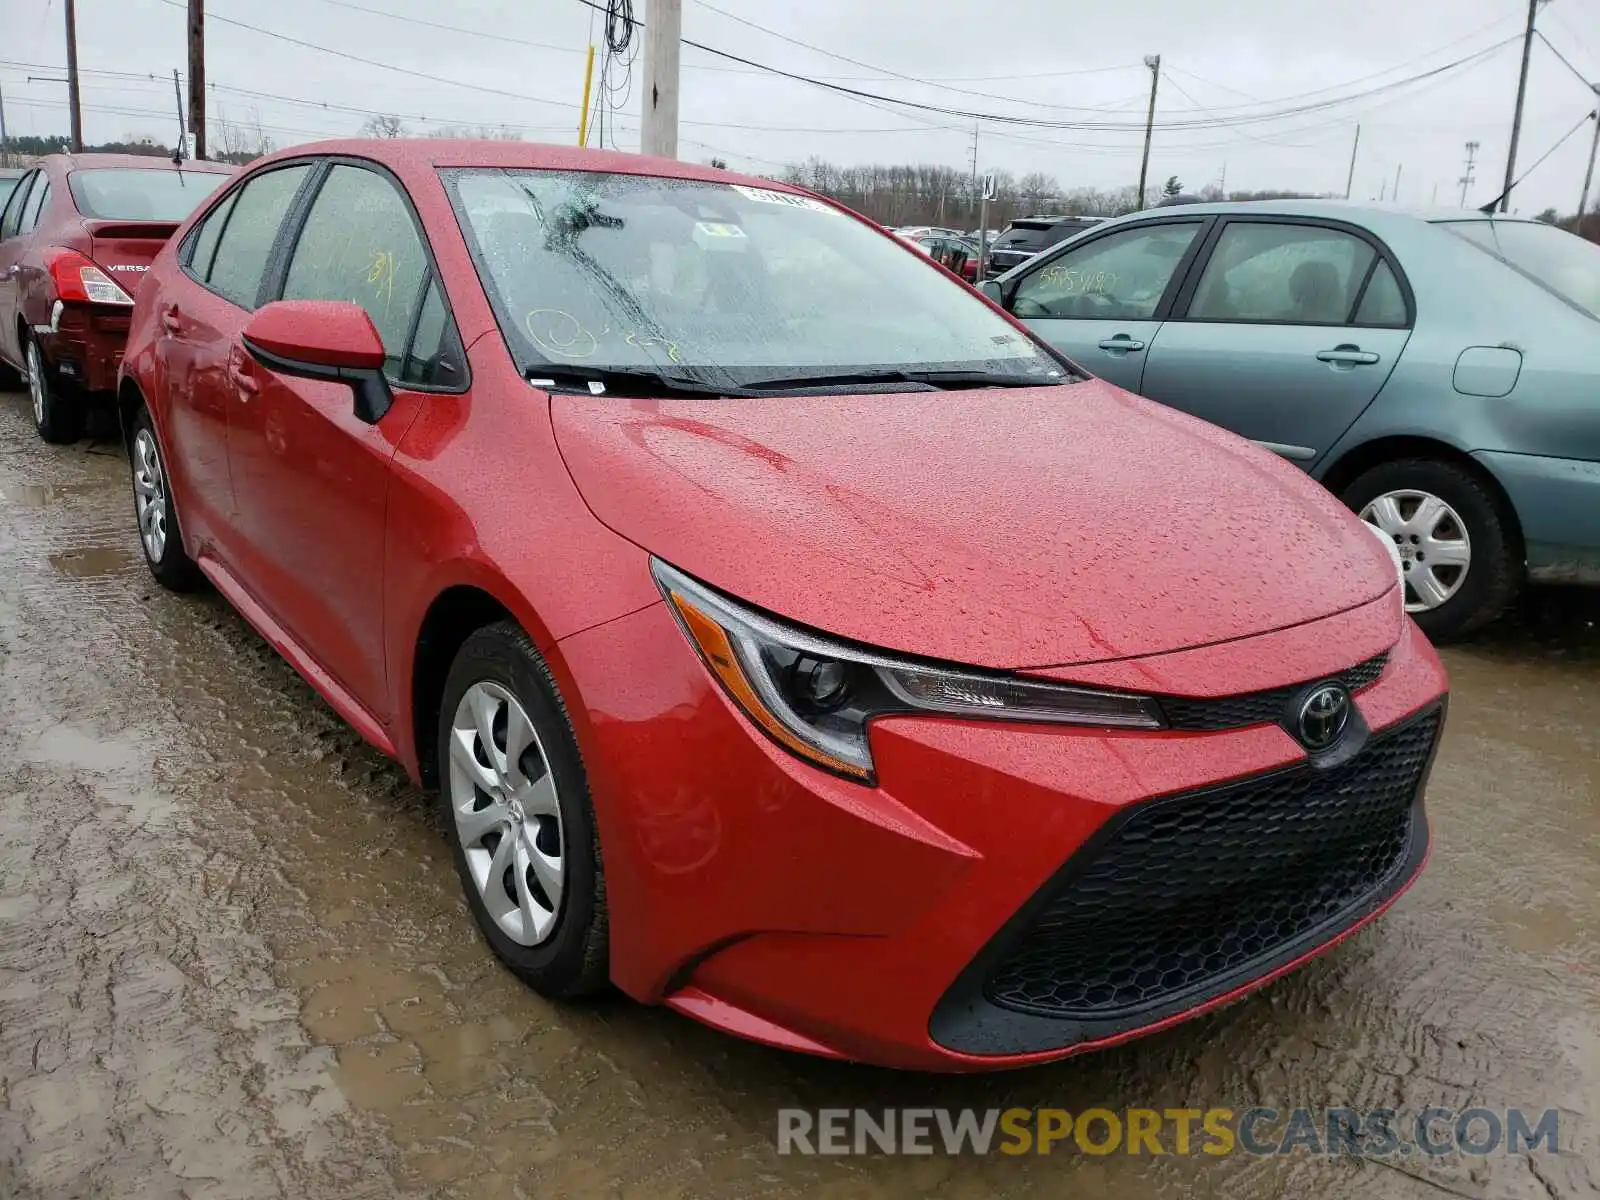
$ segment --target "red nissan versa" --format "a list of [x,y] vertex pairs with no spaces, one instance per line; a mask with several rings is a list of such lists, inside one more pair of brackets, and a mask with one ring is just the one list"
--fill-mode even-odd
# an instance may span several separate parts
[[222,164],[191,162],[180,167],[158,157],[88,154],[47,156],[17,183],[0,214],[0,375],[8,363],[27,381],[36,427],[46,442],[73,441],[80,433],[85,393],[114,393],[134,295],[150,261],[183,219],[235,169]]
[[791,1049],[913,1068],[971,1070],[1034,1063],[1115,1042],[1223,1003],[1292,968],[1375,917],[1417,876],[1429,846],[1421,794],[1444,714],[1444,671],[1403,609],[1396,561],[1357,518],[1293,467],[1237,437],[1084,376],[943,269],[851,213],[784,185],[662,159],[512,143],[394,141],[322,143],[255,162],[158,255],[136,305],[120,395],[141,541],[157,580],[178,589],[206,576],[363,736],[436,788],[471,912],[495,953],[543,994],[575,997],[606,984],[744,1036]]

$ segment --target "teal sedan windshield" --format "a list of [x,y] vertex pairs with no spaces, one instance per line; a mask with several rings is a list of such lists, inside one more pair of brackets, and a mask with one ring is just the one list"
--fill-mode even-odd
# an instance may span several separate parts
[[444,175],[460,220],[513,352],[525,369],[543,365],[595,371],[645,371],[710,385],[756,386],[780,379],[793,387],[814,378],[932,372],[961,373],[976,381],[1063,382],[1071,370],[925,257],[825,203],[789,192],[727,183],[635,175],[549,170],[461,169]]
[[1551,225],[1522,221],[1464,221],[1441,223],[1444,228],[1484,250],[1594,317],[1600,320],[1600,246]]

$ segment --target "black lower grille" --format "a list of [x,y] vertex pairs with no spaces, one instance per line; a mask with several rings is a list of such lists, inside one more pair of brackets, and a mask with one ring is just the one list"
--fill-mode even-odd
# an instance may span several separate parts
[[1187,994],[1216,992],[1216,984],[1258,961],[1270,960],[1385,890],[1409,859],[1415,799],[1443,718],[1437,711],[1373,739],[1353,759],[1320,770],[1307,764],[1202,792],[1155,801],[1133,808],[1080,852],[1052,886],[1057,889],[989,972],[983,990],[992,1003],[1021,1012],[1081,1019],[1110,1019],[1168,1005]]
[[[1191,731],[1212,731],[1278,722],[1285,719],[1290,701],[1305,683],[1251,693],[1209,699],[1162,697],[1160,703],[1170,728]],[[1330,677],[1354,693],[1376,682],[1387,665],[1388,654],[1384,653]]]

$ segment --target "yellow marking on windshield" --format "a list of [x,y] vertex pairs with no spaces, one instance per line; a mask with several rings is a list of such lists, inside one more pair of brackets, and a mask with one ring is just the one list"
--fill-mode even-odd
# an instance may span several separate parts
[[598,348],[597,338],[575,317],[564,310],[552,308],[538,308],[526,312],[524,319],[524,326],[529,336],[539,348],[549,354],[574,359],[584,359],[592,356]]

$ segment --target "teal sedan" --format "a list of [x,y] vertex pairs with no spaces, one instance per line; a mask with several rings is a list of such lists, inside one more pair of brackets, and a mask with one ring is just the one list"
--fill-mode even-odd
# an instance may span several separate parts
[[1324,200],[1189,205],[1144,212],[1104,223],[981,286],[985,292],[1090,373],[1238,433],[1304,468],[1395,543],[1404,568],[1408,609],[1429,635],[1441,641],[1477,630],[1507,610],[1526,580],[1600,584],[1600,247],[1547,224],[1456,210],[1419,214]]

